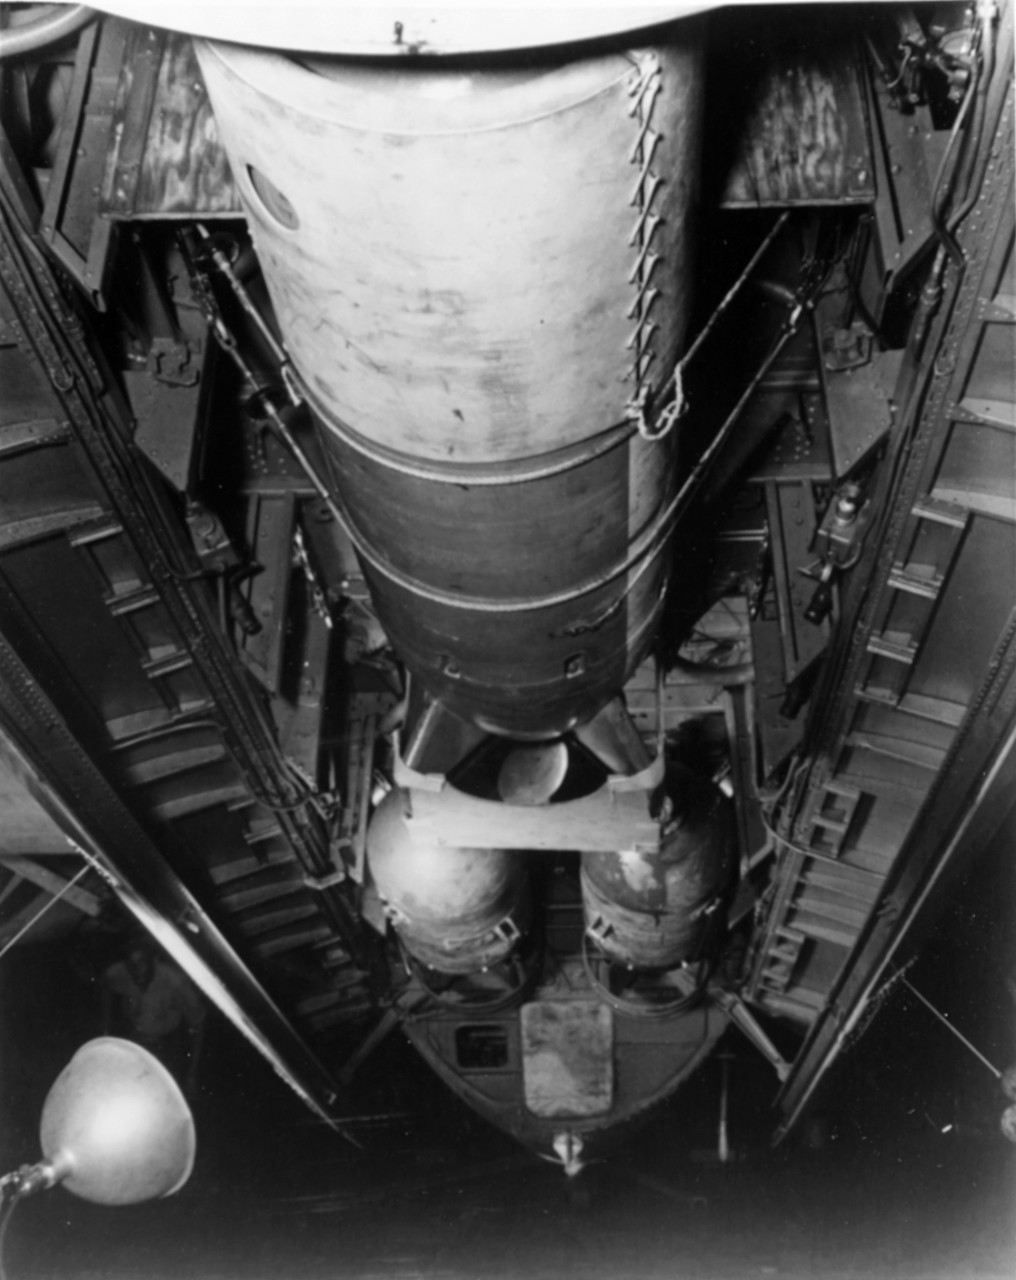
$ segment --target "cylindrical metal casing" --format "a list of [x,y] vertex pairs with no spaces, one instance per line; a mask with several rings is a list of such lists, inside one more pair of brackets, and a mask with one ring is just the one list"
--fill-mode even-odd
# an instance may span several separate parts
[[387,795],[373,815],[368,831],[367,853],[370,870],[388,916],[408,952],[427,967],[452,976],[474,973],[508,959],[528,928],[531,908],[525,862],[513,851],[448,847],[413,843],[405,815],[406,795],[396,789]]
[[731,882],[735,856],[730,806],[720,789],[689,771],[670,766],[666,785],[676,812],[672,822],[666,827],[658,854],[635,850],[604,853],[583,853],[581,879],[587,931],[606,956],[636,968],[663,969],[700,958],[707,942],[721,922],[724,894]]
[[309,392],[330,456],[336,497],[349,516],[382,625],[417,679],[458,714],[493,732],[535,737],[554,735],[592,716],[617,690],[648,648],[660,610],[669,548],[653,524],[674,493],[676,437],[647,441],[628,426],[632,403],[663,388],[679,354],[686,326],[690,212],[697,180],[701,106],[701,27],[689,20],[666,46],[551,65],[542,59],[521,69],[446,70],[436,60],[393,68],[328,60],[311,64],[231,46],[198,45],[199,57],[288,352]]

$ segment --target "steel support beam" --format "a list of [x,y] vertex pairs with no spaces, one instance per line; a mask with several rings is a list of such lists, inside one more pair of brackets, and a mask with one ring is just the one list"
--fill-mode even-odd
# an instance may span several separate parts
[[238,1027],[309,1107],[331,1123],[330,1110],[336,1096],[336,1083],[169,865],[150,837],[103,774],[5,637],[0,636],[0,761],[44,809],[65,834],[69,849],[77,851],[90,862],[133,915],[153,934],[201,990]]

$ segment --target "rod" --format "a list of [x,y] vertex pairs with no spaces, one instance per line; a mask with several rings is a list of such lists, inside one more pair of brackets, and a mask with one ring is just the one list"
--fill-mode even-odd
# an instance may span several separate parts
[[942,1023],[1000,1080],[1003,1073],[995,1067],[926,997],[915,988],[908,978],[904,976],[902,982],[934,1015]]
[[71,880],[67,881],[58,892],[49,899],[44,905],[0,950],[0,960],[21,939],[82,876],[90,869],[87,862],[74,876]]
[[729,1062],[729,1056],[725,1053],[721,1058],[721,1091],[718,1142],[718,1158],[721,1163],[729,1163],[730,1155],[728,1135],[728,1088],[729,1078],[728,1074]]
[[704,341],[714,328],[749,277],[762,257],[771,245],[790,217],[790,210],[786,210],[778,219],[734,284],[719,304],[704,327],[679,362],[682,367],[686,367],[694,357]]
[[[197,224],[197,231],[217,269],[226,279],[243,310],[253,321],[281,366],[289,364],[288,354],[276,338],[267,322],[253,302],[245,287],[234,270],[227,256],[202,224]],[[291,399],[296,403],[296,399],[287,383]]]

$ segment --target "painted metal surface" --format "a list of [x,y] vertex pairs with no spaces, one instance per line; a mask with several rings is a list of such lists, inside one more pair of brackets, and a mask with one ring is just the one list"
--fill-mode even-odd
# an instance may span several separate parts
[[[873,526],[857,579],[864,575],[870,610],[835,654],[802,764],[767,795],[763,817],[787,819],[769,846],[744,820],[756,779],[753,716],[762,677],[799,667],[802,650],[787,669],[777,648],[753,651],[745,643],[734,668],[716,666],[731,634],[698,617],[702,670],[688,670],[698,660],[683,646],[660,696],[640,702],[629,682],[629,708],[645,741],[666,735],[669,751],[690,743],[713,763],[725,753],[741,801],[743,846],[756,873],[771,870],[770,894],[742,903],[738,919],[763,921],[749,993],[768,1012],[815,1024],[783,1098],[791,1120],[810,1097],[813,1085],[857,1029],[862,1027],[902,935],[944,885],[942,849],[959,864],[964,848],[978,843],[1012,792],[1012,717],[1016,703],[1011,583],[1015,581],[1012,413],[1003,357],[1012,351],[1011,134],[984,126],[985,147],[991,147],[978,198],[956,233],[964,256],[964,273],[940,298],[939,320],[906,361],[934,367],[922,420],[907,417],[913,405],[904,402],[890,425],[906,445],[892,474],[901,478],[886,525]],[[72,403],[74,424],[55,405],[5,424],[0,448],[10,519],[0,529],[3,628],[16,658],[3,712],[35,748],[41,785],[87,797],[89,820],[101,825],[94,861],[112,876],[137,915],[216,991],[223,1008],[274,1054],[317,1105],[327,1105],[328,1076],[314,1066],[314,1047],[321,1045],[310,1009],[340,1018],[378,998],[351,974],[328,904],[344,872],[339,851],[360,835],[384,753],[370,753],[373,726],[387,721],[390,702],[362,713],[350,788],[360,799],[328,845],[323,827],[329,799],[296,812],[277,744],[286,743],[304,764],[328,751],[330,743],[275,735],[287,722],[258,692],[253,698],[243,680],[263,673],[230,648],[238,638],[229,618],[217,619],[212,594],[187,576],[193,562],[174,504],[143,499],[138,461],[122,444],[131,438],[129,423],[104,413],[89,390],[100,384],[82,352],[59,340],[79,323],[65,311],[27,320],[66,403]],[[653,459],[666,458],[674,442],[630,441],[603,394],[600,367],[584,369],[596,412],[613,425],[584,436],[578,420],[549,414],[580,433],[571,440],[525,438],[530,414],[512,420],[501,380],[478,438],[479,458],[460,456],[472,437],[445,431],[452,458],[430,437],[431,457],[415,451],[426,427],[440,425],[440,394],[410,446],[399,436],[403,413],[384,413],[382,427],[392,431],[386,444],[359,432],[359,420],[331,420],[336,471],[353,476],[343,499],[369,533],[379,599],[396,573],[411,581],[390,616],[405,623],[397,639],[433,668],[431,687],[486,723],[478,709],[477,684],[506,684],[520,691],[507,711],[488,718],[501,731],[547,734],[596,703],[596,681],[619,690],[632,647],[629,625],[638,608],[651,631],[654,608],[624,589],[631,584],[623,571],[618,593],[569,593],[567,571],[547,551],[578,563],[588,551],[587,577],[599,563],[592,544],[627,554],[636,518],[650,519],[661,490]],[[506,847],[505,832],[534,850],[593,847],[610,840],[607,852],[656,839],[660,825],[653,818],[645,794],[619,796],[606,789],[577,812],[567,804],[521,808],[469,797],[460,807],[442,791],[414,790],[412,800],[417,834],[435,846]],[[722,1001],[657,1022],[614,1009],[613,1102],[581,1123],[597,1134],[642,1112],[677,1085],[712,1046],[737,1003]],[[558,1117],[534,1117],[526,1108],[518,1014],[500,1004],[482,1028],[503,1060],[456,1056],[458,1032],[477,1027],[435,1003],[412,1023],[411,1035],[427,1057],[473,1106],[526,1140],[543,1142]],[[251,598],[268,606],[263,675],[271,667],[284,690],[291,621],[303,625],[288,582],[294,518],[279,521],[287,536],[249,539],[273,583],[262,581]],[[520,642],[494,670],[483,666],[510,630],[503,618],[477,625],[474,670],[462,666],[462,605],[490,599],[514,607],[517,594],[562,572],[559,635],[547,636],[551,613],[535,609],[515,638]],[[532,999],[546,1003],[592,997],[596,986],[574,942],[583,936],[576,855],[570,856],[574,898],[565,924],[556,915],[544,934],[559,943]],[[409,343],[386,372],[360,367],[342,345],[317,351],[304,380],[318,372],[327,384],[342,360],[354,392],[376,384],[405,393],[434,372],[419,353],[433,350],[430,341]],[[628,263],[635,269],[630,284],[638,303],[624,368],[652,384],[654,366],[641,361],[653,341],[652,278],[644,238]],[[654,154],[636,90],[633,114],[618,124],[605,110],[595,145],[613,144],[629,124],[640,137],[631,172],[642,176],[629,205],[637,238],[647,232],[653,202],[641,163]],[[239,444],[224,471],[223,504],[250,512],[252,490],[236,474],[248,464],[235,387],[223,377],[216,441],[231,435]],[[764,162],[791,148],[793,179],[836,177],[835,137],[787,132],[783,119]],[[250,215],[267,261],[277,245],[293,247],[301,229],[285,229],[304,212],[260,166],[250,186],[282,225],[270,233],[266,213]],[[406,720],[424,757],[413,766],[448,770],[480,734],[474,723],[452,732],[453,716],[435,718],[438,747],[422,721]],[[786,478],[814,487],[829,473],[795,447],[771,459],[771,512],[795,519]],[[304,527],[312,506],[306,484],[260,457],[254,463],[264,495],[291,493],[296,527]],[[811,553],[806,535],[812,512],[786,546],[781,590],[792,607],[796,572]],[[867,416],[867,394],[841,407],[852,428],[886,426],[888,387],[869,386],[881,416]],[[346,596],[346,562],[321,577],[338,621],[340,609],[364,604],[362,581]],[[332,225],[329,250],[335,260],[346,251],[343,235],[356,235],[391,209],[358,206],[357,220]],[[500,223],[484,258],[492,290],[517,255]],[[256,993],[275,956],[288,977],[276,1010],[289,1032]],[[552,893],[565,866],[529,858],[551,918],[561,905]],[[376,193],[417,137],[380,146],[367,170],[383,170]],[[350,682],[376,687],[392,675],[383,653],[375,665],[350,661]],[[435,586],[419,547],[429,541],[455,562],[452,575]],[[784,366],[788,389],[819,401],[831,389]],[[573,103],[559,120],[552,111],[520,125],[533,131],[572,122],[587,100]],[[397,1000],[399,1011],[439,993],[422,990],[420,965]],[[393,275],[406,270],[404,239],[377,242]],[[384,121],[385,105],[357,92],[357,103],[379,119],[378,137],[398,136]],[[364,284],[347,261],[333,290],[352,297]],[[577,735],[596,755],[597,743],[611,745],[597,718]],[[31,279],[51,302],[58,288],[34,257]],[[521,585],[495,580],[490,562],[501,554]],[[535,652],[548,657],[547,680],[525,682]],[[430,105],[448,111],[442,146],[457,132],[457,102]],[[751,567],[730,553],[725,590]],[[77,718],[96,721],[99,743],[73,733]],[[492,152],[513,127],[485,129],[483,141]],[[151,78],[153,112],[173,85]],[[422,325],[451,323],[445,311],[414,316]],[[479,537],[480,515],[488,507],[501,520]],[[597,504],[623,514],[615,527],[597,518]],[[428,194],[437,195],[444,164],[426,174]],[[323,164],[307,180],[314,189],[331,187]],[[177,140],[171,128],[156,144],[169,157]],[[121,287],[130,282],[126,258],[114,259]],[[532,543],[517,543],[515,526],[534,526]],[[402,980],[401,956],[388,956],[394,983]],[[137,417],[151,425],[153,406],[137,401]],[[189,894],[189,870],[202,882],[202,895]],[[856,379],[842,364],[828,369],[837,379]],[[515,494],[473,499],[473,488]],[[421,83],[408,61],[395,74]],[[374,332],[398,306],[372,316]],[[532,259],[543,265],[540,244],[529,238]],[[616,225],[613,205],[600,210],[605,224]],[[319,417],[328,418],[325,394],[318,388]],[[452,991],[477,990],[481,984],[450,983]],[[981,267],[992,234],[991,272]],[[193,103],[178,109],[186,131]],[[736,84],[719,84],[734,106]],[[648,986],[664,980],[653,973],[638,975]],[[855,446],[833,452],[838,467]],[[595,263],[611,278],[613,259]],[[838,215],[814,220],[831,229]],[[326,66],[306,74],[324,81]],[[729,494],[723,494],[724,517],[731,514]]]
[[650,814],[649,790],[645,788],[622,791],[604,787],[588,797],[541,806],[512,805],[470,796],[448,785],[439,790],[413,789],[409,827],[414,841],[455,847],[504,848],[556,851],[560,849],[609,851],[638,844],[640,848],[653,849],[659,845],[659,822]]
[[[669,4],[625,6],[552,6],[519,10],[484,5],[428,8],[417,4],[396,8],[384,6],[357,7],[308,4],[240,7],[189,2],[174,5],[172,18],[177,29],[212,39],[276,49],[362,56],[415,58],[547,47],[613,36],[700,13],[716,6],[708,0],[678,0]],[[149,0],[108,0],[98,7],[140,23],[160,24],[165,19],[164,7]]]
[[804,1049],[794,1063],[781,1104],[791,1125],[843,1049],[863,1030],[883,988],[911,952],[951,877],[989,836],[1011,801],[1016,553],[1016,511],[1011,430],[968,412],[968,401],[983,393],[1010,409],[1016,396],[1011,310],[1004,304],[1014,291],[1012,24],[1008,13],[997,34],[997,50],[984,86],[985,125],[968,165],[973,198],[954,228],[960,264],[939,255],[903,361],[898,414],[888,445],[899,463],[885,475],[854,585],[843,600],[844,618],[819,683],[801,754],[809,766],[798,780],[781,819],[776,893],[760,934],[748,991],[760,1004],[811,1026]]
[[118,81],[109,148],[99,203],[100,211],[116,219],[240,216],[241,206],[190,38],[177,32],[127,26],[127,46]]
[[730,881],[734,860],[732,819],[726,799],[716,787],[682,769],[671,768],[665,785],[676,811],[670,822],[665,822],[659,852],[644,851],[636,846],[582,856],[582,890],[588,934],[605,954],[628,965],[661,969],[700,957],[709,935],[718,938],[722,918],[721,901]]
[[53,1168],[54,1178],[74,1194],[92,1202],[107,1205],[129,1205],[174,1194],[187,1182],[193,1167],[197,1146],[194,1119],[177,1083],[159,1060],[137,1043],[104,1036],[84,1044],[61,1073],[46,1098],[40,1125],[40,1141],[44,1155]]
[[596,1000],[563,1002],[541,1001],[523,1005],[519,1012],[525,1104],[533,1114],[546,1118],[570,1118],[602,1115],[609,1110],[613,1100],[614,1031],[612,1012],[608,1006]]
[[[500,1069],[462,1071],[456,1050],[456,1035],[464,1020],[440,1011],[406,1021],[404,1030],[423,1058],[454,1092],[489,1121],[527,1145],[550,1155],[554,1140],[563,1127],[582,1137],[588,1153],[599,1153],[649,1119],[656,1104],[673,1094],[704,1062],[729,1024],[726,1014],[717,1005],[707,1004],[668,1020],[665,1027],[611,1012],[612,1064],[608,1072],[601,1052],[598,1071],[590,1073],[588,1091],[563,1083],[567,1055],[561,1058],[532,1096],[546,1112],[555,1109],[551,1094],[577,1102],[581,1096],[603,1100],[610,1080],[611,1105],[597,1114],[539,1114],[528,1105],[523,1070],[523,1009],[484,1018],[484,1024],[500,1029],[506,1054]],[[570,992],[559,986],[538,989],[531,1004],[551,1004],[563,1024],[569,1020],[562,1007],[572,1001],[588,1008],[591,993],[569,968],[567,977],[574,985]],[[607,1024],[607,1015],[599,1012],[594,1019]]]
[[56,256],[100,311],[106,308],[116,240],[116,228],[111,222],[96,217],[99,189],[106,161],[106,146],[111,127],[116,75],[123,56],[124,32],[97,22],[87,27],[79,39],[72,82],[68,92],[73,108],[64,115],[52,177],[45,193],[40,232]]
[[662,598],[666,537],[654,537],[653,520],[671,494],[674,440],[648,441],[626,426],[633,402],[663,385],[680,350],[687,312],[688,210],[696,182],[700,94],[698,33],[658,50],[588,59],[555,68],[467,73],[419,69],[393,77],[331,61],[303,68],[284,58],[199,44],[198,53],[290,355],[325,430],[336,491],[358,536],[369,584],[384,627],[414,675],[458,714],[493,732],[547,737],[589,717],[618,689],[651,640]]
[[[654,235],[658,379],[666,378],[680,344],[686,308],[687,208],[696,180],[701,89],[699,40],[690,38],[640,59],[618,54],[546,69],[459,73],[420,68],[396,78],[358,66],[316,62],[312,70],[280,56],[199,43],[197,52],[289,353],[319,411],[336,430],[419,468],[520,462],[585,441],[622,421],[629,398],[637,266],[643,249],[636,196],[646,168],[671,175],[652,206],[661,223]],[[651,167],[638,155],[650,96],[655,140]]]
[[752,34],[751,18],[735,27],[728,70],[736,80],[721,79],[726,93],[736,100],[729,117],[738,122],[737,137],[726,143],[732,153],[721,198],[725,207],[760,207],[871,202],[875,195],[875,176],[871,153],[863,77],[863,57],[853,40],[832,48],[811,15],[773,31],[773,10],[754,20],[766,29]]
[[390,792],[375,811],[367,833],[367,861],[388,916],[407,950],[431,969],[450,974],[473,973],[509,958],[529,924],[529,897],[525,863],[515,853],[505,850],[447,847],[413,841],[405,816],[409,803],[408,794],[397,790]]

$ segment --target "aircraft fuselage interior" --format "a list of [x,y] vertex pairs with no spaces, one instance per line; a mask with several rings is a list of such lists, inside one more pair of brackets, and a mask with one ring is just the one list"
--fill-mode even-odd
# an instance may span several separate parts
[[331,15],[185,8],[186,30],[167,29],[165,8],[138,0],[99,7],[6,5],[0,31],[2,253],[0,257],[0,789],[8,816],[0,840],[2,885],[95,914],[104,895],[124,905],[318,1116],[334,1120],[346,1087],[388,1034],[402,1035],[468,1107],[565,1168],[630,1130],[698,1070],[731,1026],[771,1062],[777,1137],[795,1127],[917,952],[957,880],[991,841],[1016,796],[1016,492],[1013,36],[1011,3],[892,5],[720,6],[502,11],[340,10]]

